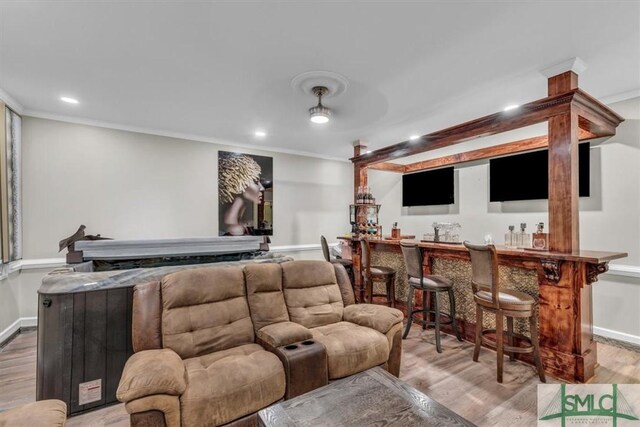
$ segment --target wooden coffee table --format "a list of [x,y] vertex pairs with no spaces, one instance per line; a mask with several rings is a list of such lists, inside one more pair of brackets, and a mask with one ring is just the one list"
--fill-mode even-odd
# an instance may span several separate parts
[[377,367],[343,379],[338,380],[316,390],[259,411],[258,416],[258,425],[268,427],[295,427],[345,426],[352,427],[369,425],[386,426],[472,426],[475,425],[378,367]]

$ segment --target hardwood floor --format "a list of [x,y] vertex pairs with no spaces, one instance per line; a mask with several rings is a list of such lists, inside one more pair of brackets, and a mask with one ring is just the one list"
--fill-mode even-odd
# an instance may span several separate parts
[[[496,357],[494,352],[482,348],[479,363],[472,362],[473,345],[466,342],[462,343],[445,334],[442,340],[443,354],[436,353],[433,330],[424,331],[414,326],[408,338],[403,341],[403,352],[400,378],[442,404],[480,426],[536,425],[536,388],[538,381],[533,367],[522,363],[505,361],[504,384],[495,382]],[[36,346],[36,332],[27,332],[19,335],[0,352],[0,408],[6,409],[35,400]],[[600,343],[598,349],[600,365],[592,382],[597,383],[640,383],[640,352]],[[128,426],[128,417],[122,403],[85,414],[69,418],[67,426]],[[548,383],[558,383],[552,378],[547,378]]]

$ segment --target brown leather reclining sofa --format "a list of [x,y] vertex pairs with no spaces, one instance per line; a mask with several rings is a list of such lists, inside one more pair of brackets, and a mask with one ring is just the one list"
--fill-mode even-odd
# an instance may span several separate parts
[[290,398],[337,379],[380,365],[395,375],[399,374],[401,350],[402,312],[383,306],[354,303],[354,294],[344,267],[321,261],[292,261],[280,264],[253,264],[240,267],[218,267],[187,270],[168,275],[160,281],[136,286],[134,290],[132,339],[135,354],[127,361],[117,393],[118,399],[124,402],[133,426],[214,426],[227,424],[236,426],[255,425],[257,411],[285,398]]

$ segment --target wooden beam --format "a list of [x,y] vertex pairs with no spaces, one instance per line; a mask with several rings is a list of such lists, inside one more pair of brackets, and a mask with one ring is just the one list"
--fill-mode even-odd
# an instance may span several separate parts
[[467,162],[495,157],[539,149],[548,147],[548,137],[545,135],[512,142],[475,150],[441,157],[413,163],[406,165],[406,172],[413,172]]
[[578,89],[572,102],[572,108],[578,113],[579,119],[579,127],[587,131],[591,132],[598,137],[602,137],[613,136],[617,127],[625,119],[597,100],[588,94]]
[[[572,102],[570,112],[549,118],[548,125],[549,148],[548,155],[548,189],[549,230],[549,247],[551,251],[568,252],[579,250],[579,222],[578,141],[579,117]],[[566,72],[548,79],[548,95],[552,96],[570,89],[576,89],[578,85],[578,76],[571,72]]]
[[[548,135],[543,135],[521,140],[461,153],[436,158],[404,165],[404,173],[415,172],[440,167],[448,166],[466,162],[480,160],[529,151],[546,148],[548,147]],[[579,141],[592,139],[596,136],[590,132],[579,129]],[[368,167],[375,170],[378,164],[374,164]]]
[[351,158],[354,164],[370,165],[416,154],[452,145],[476,138],[492,135],[524,127],[546,121],[549,117],[568,112],[575,92],[572,91],[561,95],[545,98],[523,105],[516,110],[497,113],[425,135],[414,141],[406,141]]
[[571,71],[566,71],[566,72],[553,76],[548,79],[548,96],[564,93],[573,90],[578,89],[578,76],[575,72]]
[[406,171],[406,165],[399,164],[387,162],[383,162],[385,163],[379,163],[368,166],[369,169],[385,171],[400,173],[405,173]]
[[522,105],[516,110],[505,112],[500,112],[445,129],[425,135],[414,141],[406,141],[379,149],[372,152],[356,155],[351,159],[354,164],[366,166],[449,146],[473,139],[492,135],[528,126],[546,121],[552,117],[568,113],[572,108],[576,109],[583,118],[581,127],[599,137],[604,136],[611,136],[617,126],[624,119],[592,97],[578,89],[574,89],[567,92],[551,96]]
[[[354,164],[354,204],[356,200],[356,197],[359,187],[364,187],[368,185],[368,179],[367,170],[366,166],[362,165]],[[359,140],[354,143],[354,156],[358,157],[368,150],[365,141]]]

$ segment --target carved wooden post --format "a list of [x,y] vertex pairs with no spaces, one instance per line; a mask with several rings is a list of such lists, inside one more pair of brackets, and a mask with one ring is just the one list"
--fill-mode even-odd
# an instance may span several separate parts
[[[361,252],[359,242],[352,242],[352,258],[355,280],[354,286],[359,292],[359,302],[365,302],[365,290],[362,282],[361,271]],[[359,187],[364,187],[368,185],[367,167],[357,162],[354,165],[354,194],[353,198],[355,203],[356,199],[356,195]],[[354,149],[354,157],[356,157],[367,152],[367,143],[362,140],[357,140],[353,143]]]
[[[367,167],[358,163],[354,163],[354,202],[359,187],[363,186],[367,186],[368,182]],[[354,147],[354,157],[360,156],[362,154],[366,153],[368,147],[366,142],[362,140],[356,140],[353,145]]]
[[[579,212],[578,157],[578,115],[570,105],[568,112],[552,117],[548,120],[549,143],[549,229],[549,250],[568,253],[579,250]],[[572,71],[568,71],[548,79],[548,95],[553,96],[578,88],[578,75]]]

